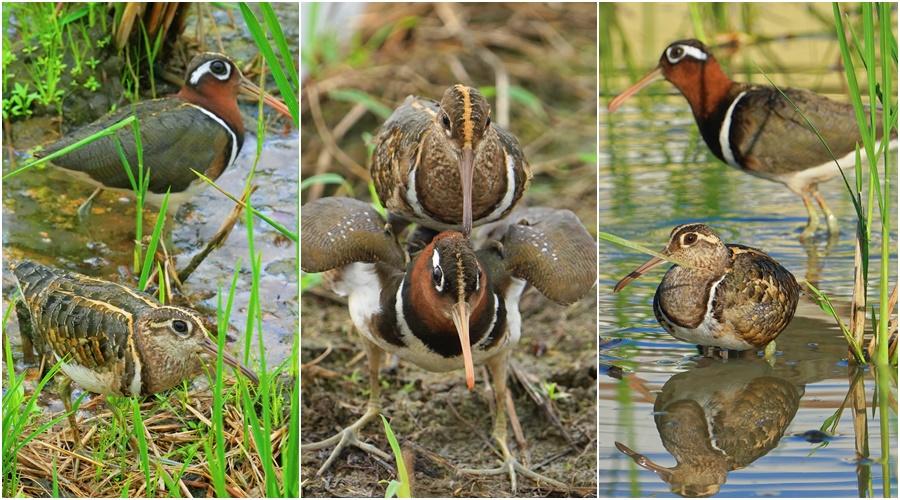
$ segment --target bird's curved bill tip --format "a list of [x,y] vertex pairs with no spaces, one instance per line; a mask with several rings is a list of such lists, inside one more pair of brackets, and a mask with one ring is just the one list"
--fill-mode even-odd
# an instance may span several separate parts
[[474,387],[474,367],[469,336],[469,329],[470,309],[468,303],[464,302],[456,303],[450,313],[459,336],[463,358],[465,371],[467,388],[471,391]]
[[657,67],[634,84],[621,93],[608,103],[608,111],[611,113],[616,111],[625,101],[645,87],[654,82],[663,78],[662,70],[661,67]]
[[258,98],[262,96],[264,103],[269,106],[280,114],[292,120],[293,118],[289,109],[283,101],[265,92],[256,85],[244,77],[240,84],[240,89],[243,94]]

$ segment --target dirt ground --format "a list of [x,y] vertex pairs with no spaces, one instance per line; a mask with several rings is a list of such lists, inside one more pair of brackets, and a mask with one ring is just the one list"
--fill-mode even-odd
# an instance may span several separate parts
[[[457,82],[501,88],[504,73],[510,86],[527,90],[531,97],[511,94],[508,129],[518,136],[535,175],[521,206],[549,206],[574,210],[591,234],[596,234],[596,6],[588,4],[370,5],[361,15],[359,40],[349,42],[352,53],[345,61],[312,55],[322,65],[306,73],[302,93],[302,177],[332,172],[342,175],[353,188],[320,185],[301,191],[302,203],[331,195],[366,197],[368,179],[365,140],[384,121],[364,103],[348,102],[342,90],[360,91],[391,110],[409,93],[438,98],[446,87]],[[528,448],[529,463],[536,471],[571,486],[571,491],[552,491],[518,475],[518,496],[595,496],[596,486],[596,300],[594,290],[570,307],[557,306],[530,288],[523,296],[520,307],[523,317],[522,339],[513,352],[512,361],[538,389],[555,382],[559,395],[551,404],[559,420],[556,424],[511,376],[510,386]],[[431,373],[395,358],[382,372],[382,409],[413,466],[413,496],[511,497],[512,493],[508,476],[460,476],[456,468],[494,468],[499,464],[490,441],[492,412],[484,368],[476,367],[477,389],[467,392],[462,372]],[[301,295],[302,442],[309,443],[329,437],[364,414],[367,397],[366,361],[359,348],[346,305],[318,286]],[[354,448],[347,451],[320,477],[315,475],[331,449],[302,454],[302,492],[305,497],[383,497],[388,481],[394,478],[394,463],[384,463]],[[362,438],[389,453],[382,425],[376,420],[361,431]],[[375,49],[365,44],[385,26],[397,22]],[[510,446],[515,457],[524,458],[509,428]],[[495,114],[499,107],[494,97],[490,98]]]
[[[595,298],[593,294],[568,307],[556,306],[532,289],[522,298],[523,337],[513,354],[513,365],[523,369],[536,381],[556,383],[564,395],[553,403],[562,424],[558,428],[514,381],[510,381],[517,410],[528,445],[532,465],[543,464],[537,471],[574,487],[573,495],[593,495],[595,490],[596,432]],[[485,390],[486,372],[478,368],[476,390],[467,392],[462,372],[430,373],[406,362],[392,363],[382,373],[382,412],[389,419],[403,449],[415,455],[413,488],[415,496],[511,496],[509,477],[465,477],[454,474],[457,467],[486,468],[498,465],[489,445],[492,421],[489,395]],[[307,292],[302,298],[302,363],[309,363],[330,348],[331,352],[313,369],[303,369],[301,435],[304,443],[327,438],[363,414],[367,399],[366,363],[356,345],[356,335],[345,306]],[[354,448],[346,453],[320,478],[314,475],[331,450],[304,453],[302,472],[305,497],[383,496],[386,482],[394,477],[393,464],[386,464]],[[365,440],[386,451],[390,450],[380,422],[373,422],[361,433]],[[567,493],[539,488],[531,481],[519,476],[519,496],[558,496]],[[562,429],[573,439],[574,447],[567,444]],[[513,448],[519,458],[522,451]]]

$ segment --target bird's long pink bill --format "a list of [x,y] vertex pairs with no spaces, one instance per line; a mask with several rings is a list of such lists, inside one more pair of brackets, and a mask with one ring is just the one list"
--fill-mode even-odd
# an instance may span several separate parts
[[657,257],[653,257],[620,280],[614,287],[614,292],[619,292],[626,286],[649,270],[664,262],[664,259]]
[[474,387],[474,366],[471,351],[469,332],[470,308],[466,302],[456,303],[451,311],[451,316],[458,333],[461,345],[461,350],[463,357],[466,379],[467,388],[471,391]]
[[292,118],[289,108],[279,99],[265,92],[252,82],[245,78],[242,78],[240,85],[240,91],[246,95],[258,98],[262,96],[264,103],[274,109],[274,110],[288,118]]
[[608,105],[608,111],[612,113],[616,111],[625,101],[648,85],[663,78],[662,69],[657,67],[634,84],[610,101]]
[[[228,352],[224,351],[222,354],[224,363],[238,370],[255,385],[259,385],[259,380],[254,371],[247,367]],[[218,351],[218,346],[209,339],[202,343],[202,347],[212,356],[216,356]]]
[[462,232],[467,238],[470,234],[472,229],[473,220],[472,207],[472,198],[474,167],[474,150],[470,147],[464,147],[460,159],[459,170],[463,195],[463,211]]

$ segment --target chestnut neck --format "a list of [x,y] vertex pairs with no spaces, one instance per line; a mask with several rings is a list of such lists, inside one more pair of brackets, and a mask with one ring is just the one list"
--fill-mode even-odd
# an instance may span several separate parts
[[723,101],[727,99],[734,83],[724,72],[721,67],[715,59],[710,60],[699,63],[699,70],[690,72],[680,71],[669,76],[670,81],[675,85],[688,101],[696,118],[704,119],[715,113]]
[[183,86],[176,96],[190,103],[205,109],[222,119],[235,133],[239,140],[243,140],[244,132],[243,121],[237,103],[237,98],[230,90],[222,86],[213,89],[203,88],[208,86],[202,82],[197,88],[187,85]]

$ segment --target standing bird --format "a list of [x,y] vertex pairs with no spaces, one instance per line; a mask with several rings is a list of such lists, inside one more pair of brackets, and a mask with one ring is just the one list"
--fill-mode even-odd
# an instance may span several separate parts
[[498,220],[507,215],[521,198],[533,174],[515,136],[491,123],[490,106],[477,89],[458,84],[446,89],[440,103],[411,95],[390,116],[377,134],[370,170],[378,195],[392,216],[403,222],[412,221],[434,230],[461,230],[467,237],[473,226]]
[[[656,68],[609,103],[608,110],[613,113],[630,97],[654,81],[663,78],[672,83],[688,101],[702,136],[712,153],[720,160],[751,175],[782,183],[803,199],[809,218],[800,239],[812,238],[818,226],[819,218],[813,202],[814,198],[825,215],[829,233],[838,234],[838,221],[817,189],[817,185],[838,175],[839,170],[833,158],[844,168],[853,168],[857,144],[863,144],[852,105],[833,101],[826,97],[807,90],[745,84],[732,81],[723,71],[715,58],[701,42],[692,39],[673,42],[664,51]],[[828,144],[827,149],[805,120],[810,122]],[[892,134],[892,147],[896,147],[896,135]],[[878,139],[882,135],[879,118]]]
[[[183,86],[174,96],[144,101],[125,107],[71,133],[45,148],[37,157],[44,157],[84,139],[132,115],[136,116],[140,124],[144,171],[149,173],[148,200],[157,204],[165,192],[170,189],[170,206],[175,208],[190,198],[194,189],[204,184],[191,170],[195,170],[212,179],[218,178],[224,170],[233,164],[241,149],[244,137],[244,127],[236,96],[241,92],[258,97],[262,95],[265,102],[281,114],[290,117],[290,112],[281,101],[265,93],[242,75],[239,69],[228,57],[217,53],[207,52],[195,56],[188,65]],[[55,165],[98,187],[85,204],[98,195],[102,188],[132,191],[132,185],[119,157],[114,136],[107,136],[52,160]],[[133,175],[137,178],[138,160],[134,134],[129,126],[117,132]]]
[[474,365],[485,364],[490,368],[496,405],[493,435],[503,455],[503,465],[496,469],[463,471],[474,474],[509,474],[515,491],[516,473],[563,488],[562,484],[527,469],[514,458],[507,447],[506,399],[508,355],[521,336],[520,296],[528,282],[556,303],[569,304],[586,294],[596,281],[596,243],[571,211],[532,207],[512,214],[509,225],[495,230],[502,235],[475,252],[469,239],[457,231],[440,232],[406,265],[404,252],[379,214],[368,203],[348,198],[323,198],[302,207],[301,268],[308,272],[330,271],[327,275],[336,294],[347,295],[350,314],[368,357],[370,390],[368,410],[360,419],[329,439],[303,446],[310,451],[335,446],[333,451],[318,472],[323,473],[349,444],[388,460],[387,454],[359,440],[358,430],[380,413],[378,374],[386,351],[429,371],[442,372],[464,368],[468,389],[474,388]]
[[[26,361],[34,358],[34,348],[51,363],[61,360],[61,371],[68,377],[63,386],[63,401],[67,410],[72,411],[69,383],[73,381],[90,392],[115,396],[149,395],[169,389],[202,372],[202,357],[216,357],[219,348],[211,339],[199,316],[190,309],[160,304],[152,296],[115,283],[49,267],[24,260],[13,269],[24,299],[16,304]],[[222,352],[223,361],[257,383],[256,374],[227,352]],[[73,416],[69,415],[72,428],[78,430]]]
[[[657,320],[674,338],[699,345],[708,353],[710,347],[741,351],[766,347],[782,332],[792,319],[798,303],[800,289],[793,275],[773,259],[760,250],[736,244],[725,244],[711,228],[703,224],[683,224],[671,230],[669,241],[662,254],[679,263],[674,265],[667,271],[654,296],[653,309]],[[618,292],[650,269],[664,262],[663,258],[653,257],[615,284],[614,292]],[[774,343],[765,354],[771,356]]]

